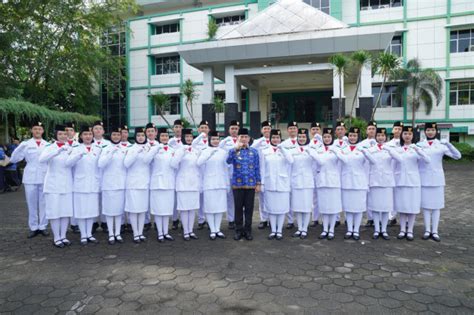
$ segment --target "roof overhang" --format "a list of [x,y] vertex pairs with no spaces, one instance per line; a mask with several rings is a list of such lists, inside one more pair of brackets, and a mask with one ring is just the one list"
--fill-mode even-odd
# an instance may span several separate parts
[[375,51],[385,51],[396,31],[395,27],[391,25],[382,25],[339,29],[260,36],[231,39],[212,40],[205,42],[181,45],[177,48],[179,53],[187,63],[201,70],[206,67],[213,66],[216,76],[222,78],[224,65],[274,60],[283,59],[295,59],[309,57],[328,57],[336,53],[350,53],[358,50]]

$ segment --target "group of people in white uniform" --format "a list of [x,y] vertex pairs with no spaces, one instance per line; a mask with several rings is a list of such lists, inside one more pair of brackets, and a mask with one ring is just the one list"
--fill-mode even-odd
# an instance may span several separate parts
[[151,123],[134,131],[134,144],[128,142],[128,128],[112,128],[108,141],[104,137],[103,123],[99,121],[92,126],[81,128],[76,141],[74,123],[56,126],[52,144],[43,139],[44,128],[40,121],[31,127],[32,138],[21,143],[11,157],[12,164],[26,159],[23,181],[29,213],[30,238],[40,234],[47,236],[48,220],[53,234],[53,245],[60,248],[71,244],[66,235],[69,225],[78,226],[82,245],[98,242],[93,233],[99,220],[106,224],[109,244],[123,243],[122,228],[125,221],[131,225],[134,243],[145,242],[144,227],[153,216],[159,242],[175,240],[169,233],[169,223],[181,221],[183,240],[199,239],[194,230],[196,212],[199,228],[209,227],[209,239],[226,238],[220,227],[225,213],[231,229],[236,229],[234,240],[243,237],[250,241],[253,209],[253,192],[259,193],[260,230],[270,226],[269,239],[282,240],[285,217],[289,228],[298,227],[292,236],[304,239],[308,237],[308,226],[317,226],[322,219],[322,231],[318,238],[330,240],[335,239],[335,228],[343,212],[346,223],[345,239],[359,240],[361,224],[365,211],[374,228],[373,239],[390,239],[387,229],[389,221],[398,214],[400,225],[399,239],[413,240],[416,215],[423,209],[424,227],[423,239],[440,240],[438,229],[441,210],[444,206],[445,181],[442,162],[445,155],[455,159],[461,158],[460,152],[445,139],[439,140],[438,124],[425,122],[424,131],[426,139],[416,144],[414,128],[397,121],[392,128],[393,139],[389,140],[387,130],[369,121],[366,139],[361,140],[361,130],[356,127],[346,128],[344,122],[338,122],[334,128],[325,128],[314,122],[309,129],[299,128],[296,122],[288,122],[288,139],[283,141],[281,132],[266,121],[261,124],[261,137],[248,144],[248,132],[237,120],[230,123],[228,137],[221,139],[218,132],[209,130],[208,121],[202,121],[198,128],[198,136],[194,137],[192,129],[184,129],[181,120],[175,120],[172,137],[167,128],[157,128]]

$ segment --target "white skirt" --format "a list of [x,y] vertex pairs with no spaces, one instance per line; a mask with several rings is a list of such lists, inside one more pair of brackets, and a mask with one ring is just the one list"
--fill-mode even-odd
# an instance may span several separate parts
[[445,186],[421,186],[421,208],[428,209],[441,209],[445,207]]
[[148,211],[149,207],[149,189],[127,189],[125,193],[125,211],[132,213],[143,213]]
[[323,188],[317,188],[317,204],[320,214],[339,214],[342,210],[342,204],[341,189],[337,188],[321,187]]
[[177,194],[177,210],[179,210],[183,211],[199,209],[200,207],[200,192],[198,191],[178,191]]
[[203,195],[203,207],[204,213],[212,214],[221,213],[227,212],[227,198],[228,196],[227,189],[214,189],[212,190],[204,190]]
[[266,212],[269,214],[284,214],[289,212],[290,208],[290,192],[265,191],[264,194],[264,201]]
[[412,214],[416,214],[420,213],[421,201],[421,191],[420,187],[413,187],[401,186],[394,189],[394,201],[395,206],[394,210],[399,213]]
[[313,201],[314,189],[310,188],[308,189],[293,189],[291,192],[291,209],[295,212],[311,213],[313,209]]
[[108,216],[116,216],[124,214],[125,200],[125,190],[103,190],[102,193],[102,214]]
[[47,219],[56,219],[66,217],[73,217],[73,194],[71,193],[60,194],[52,193],[44,193],[45,205],[45,214]]
[[99,193],[86,193],[74,192],[73,195],[74,213],[74,217],[78,219],[84,219],[93,218],[99,216]]
[[175,196],[176,194],[174,189],[158,189],[154,190],[150,190],[150,211],[152,215],[169,216],[173,215],[175,204]]
[[357,189],[342,189],[342,200],[343,210],[346,212],[357,213],[361,213],[366,211],[367,207],[367,190]]
[[368,210],[376,212],[393,212],[393,205],[394,201],[393,194],[393,187],[371,187],[368,196]]

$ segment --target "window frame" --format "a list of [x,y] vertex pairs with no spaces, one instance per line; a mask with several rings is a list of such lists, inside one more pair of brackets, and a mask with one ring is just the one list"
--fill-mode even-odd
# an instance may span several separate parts
[[[459,106],[474,105],[474,79],[467,81],[453,81],[449,83],[449,106]],[[468,102],[466,103],[461,104],[460,101],[460,92],[465,93],[467,93],[467,98]],[[467,84],[468,85],[467,89],[465,88],[459,87],[463,84]],[[452,96],[454,93],[455,99],[455,103],[453,104],[452,100]],[[455,85],[455,89],[453,89],[454,84]]]
[[[153,31],[152,35],[161,35],[168,34],[179,33],[180,31],[180,24],[178,20],[177,22],[162,24],[157,24],[159,25],[153,24]],[[174,27],[174,31],[173,29]]]
[[[215,22],[218,26],[219,27],[227,26],[238,25],[245,21],[246,19],[244,11],[243,13],[227,15],[222,16],[214,17],[213,18]],[[238,20],[235,19],[238,18]]]
[[[330,0],[303,0],[303,2],[329,15],[330,15],[331,11],[331,4]],[[325,6],[323,6],[323,1],[327,1],[327,5]],[[327,11],[324,10],[327,9]]]
[[[395,91],[398,85],[394,84],[385,84],[383,89],[390,89],[390,90],[386,92],[382,92],[382,94],[379,108],[399,108],[403,107],[403,102],[401,99],[397,102],[395,95]],[[380,89],[382,86],[382,84],[373,84],[372,87],[372,92],[374,96],[373,101],[373,102],[374,107],[379,94]],[[390,105],[386,104],[383,103],[384,99],[384,94],[387,94],[390,93]],[[378,90],[375,94],[374,90],[376,87]],[[398,104],[398,106],[394,106],[393,104]]]
[[360,11],[374,10],[392,8],[403,7],[404,5],[404,0],[359,0],[359,3]]
[[[464,29],[459,29],[451,30],[450,33],[450,52],[451,54],[455,53],[459,53],[474,52],[474,28],[462,28]],[[460,43],[461,41],[465,41],[467,40],[469,42],[467,47],[467,51],[465,50],[460,51]],[[467,32],[465,31],[469,32],[469,35],[465,38],[461,38],[460,33],[463,32]],[[455,48],[453,50],[453,43],[455,44]],[[455,36],[455,38],[452,37]]]
[[[181,70],[180,67],[180,56],[178,55],[172,55],[168,56],[155,56],[154,59],[154,71],[153,75],[162,75],[175,74],[179,74]],[[161,71],[157,71],[160,67]]]

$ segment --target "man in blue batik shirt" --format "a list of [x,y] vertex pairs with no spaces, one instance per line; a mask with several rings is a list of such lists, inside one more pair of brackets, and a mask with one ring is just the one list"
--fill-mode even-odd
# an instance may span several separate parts
[[258,151],[249,146],[250,137],[246,128],[239,129],[239,136],[236,148],[229,151],[229,155],[226,162],[233,165],[233,173],[231,183],[234,197],[235,213],[235,231],[234,240],[239,240],[243,237],[249,241],[253,239],[251,231],[254,204],[255,192],[260,192],[261,187],[261,183],[259,161]]

